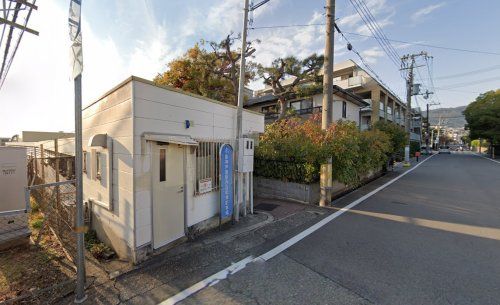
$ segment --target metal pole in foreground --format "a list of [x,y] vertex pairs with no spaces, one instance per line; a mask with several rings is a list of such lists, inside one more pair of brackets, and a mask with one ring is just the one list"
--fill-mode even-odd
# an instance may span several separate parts
[[240,60],[239,83],[238,92],[237,117],[237,138],[235,150],[236,157],[237,163],[237,174],[236,189],[238,193],[236,197],[236,203],[234,211],[235,215],[235,221],[239,221],[239,208],[241,195],[242,173],[240,173],[241,168],[239,162],[239,142],[242,137],[243,133],[242,128],[242,118],[244,98],[245,70],[246,61],[245,60],[245,53],[247,45],[247,28],[248,22],[249,4],[249,0],[245,0],[244,5],[244,13],[242,33],[241,57]]
[[[325,130],[331,125],[332,119],[333,91],[333,80],[334,36],[335,0],[326,0],[326,31],[324,55],[323,95],[322,108],[322,129]],[[325,164],[321,164],[320,191],[320,206],[325,206],[330,205],[331,201],[332,171],[332,158],[330,157]]]
[[70,38],[72,43],[71,47],[71,51],[72,76],[74,80],[75,110],[75,175],[76,197],[76,215],[74,232],[77,240],[77,252],[76,263],[77,271],[75,303],[81,303],[85,301],[87,297],[85,294],[85,279],[86,281],[84,254],[84,232],[85,232],[83,212],[83,197],[82,174],[82,80],[83,62],[82,45],[81,22],[81,4],[82,0],[70,0],[69,16],[68,21]]
[[81,303],[85,301],[87,297],[85,293],[85,281],[86,277],[84,255],[84,232],[83,209],[83,196],[82,173],[82,93],[81,95],[82,89],[82,75],[80,74],[74,79],[75,99],[75,167],[76,201],[76,223],[77,245],[77,278],[75,303]]

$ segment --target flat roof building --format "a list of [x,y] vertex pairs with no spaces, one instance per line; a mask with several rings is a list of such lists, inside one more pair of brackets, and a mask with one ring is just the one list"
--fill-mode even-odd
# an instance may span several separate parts
[[[113,247],[119,256],[137,262],[153,251],[185,237],[189,233],[218,224],[219,200],[218,150],[222,143],[234,144],[236,137],[236,107],[169,87],[160,87],[150,81],[132,76],[108,92],[101,98],[83,109],[83,178],[84,200],[90,203],[93,216],[92,225],[101,240]],[[243,135],[249,136],[264,132],[264,115],[248,110],[243,110]]]

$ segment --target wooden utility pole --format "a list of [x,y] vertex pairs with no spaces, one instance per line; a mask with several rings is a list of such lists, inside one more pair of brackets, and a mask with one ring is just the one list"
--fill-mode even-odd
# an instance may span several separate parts
[[[334,69],[333,65],[334,59],[334,40],[335,6],[335,0],[326,0],[326,33],[325,38],[324,61],[323,88],[322,113],[322,129],[325,130],[329,127],[332,122],[333,89],[333,75]],[[332,159],[330,156],[326,163],[321,165],[320,190],[321,194],[320,201],[320,206],[325,206],[330,205],[331,201],[332,173]]]

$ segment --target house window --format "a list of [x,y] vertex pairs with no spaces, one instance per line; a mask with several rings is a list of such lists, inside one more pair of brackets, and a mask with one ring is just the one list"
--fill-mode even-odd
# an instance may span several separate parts
[[101,153],[96,151],[95,158],[96,179],[101,179]]
[[199,195],[210,192],[219,190],[219,152],[222,145],[230,141],[198,141],[198,146],[196,149],[196,172],[195,191],[195,195]]
[[347,106],[346,101],[342,101],[342,118],[347,118]]
[[159,181],[162,182],[166,181],[166,149],[160,149],[159,162],[159,171],[160,169],[159,176]]
[[296,110],[298,114],[302,114],[311,113],[312,111],[313,106],[313,102],[311,99],[307,99],[305,100],[301,100],[290,102],[290,106],[291,108]]
[[301,101],[294,101],[296,102],[291,102],[290,104],[290,108],[297,110],[300,110],[301,108]]
[[82,170],[85,173],[87,173],[87,152],[85,151],[83,151],[82,154],[83,159]]
[[276,113],[277,109],[276,111],[276,105],[267,105],[269,106],[265,106],[261,108],[261,112],[265,114],[270,113]]

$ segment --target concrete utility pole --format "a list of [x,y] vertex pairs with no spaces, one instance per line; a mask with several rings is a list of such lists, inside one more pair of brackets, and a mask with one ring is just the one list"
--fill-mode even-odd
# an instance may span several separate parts
[[413,72],[415,60],[413,56],[413,54],[411,58],[411,63],[409,69],[409,73],[407,83],[407,109],[406,122],[405,127],[406,125],[406,131],[408,136],[408,140],[407,144],[405,148],[405,164],[409,164],[410,158],[410,154],[411,132],[411,125],[410,127],[411,121],[411,104],[412,92],[414,77]]
[[413,92],[414,82],[414,74],[415,62],[416,58],[421,56],[427,59],[428,57],[427,52],[423,51],[416,54],[410,54],[406,55],[401,58],[402,64],[401,70],[409,70],[408,74],[407,83],[407,109],[405,126],[408,137],[408,141],[405,150],[405,160],[404,165],[409,166],[410,157],[411,129],[412,114],[411,111],[411,99],[413,95],[419,94],[419,92]]
[[427,154],[430,154],[429,139],[430,122],[429,111],[429,103],[427,103],[426,108],[427,123],[426,128],[426,150]]
[[239,155],[239,142],[243,136],[242,127],[242,117],[244,98],[245,70],[246,61],[245,57],[245,53],[247,42],[247,30],[248,22],[249,4],[249,0],[244,0],[244,14],[242,32],[242,36],[241,55],[240,60],[239,83],[238,92],[237,115],[237,138],[235,150],[237,166],[236,193],[236,202],[234,212],[234,220],[239,221],[240,208],[240,204],[243,199],[243,173],[240,172]]
[[[236,157],[236,167],[237,171],[236,188],[236,202],[234,212],[234,220],[239,222],[240,207],[240,203],[244,200],[243,195],[243,182],[244,173],[240,172],[239,155],[239,140],[243,137],[242,124],[242,118],[244,99],[245,73],[246,61],[245,55],[247,46],[248,16],[250,11],[253,11],[271,0],[264,0],[256,4],[253,4],[251,8],[249,5],[249,0],[244,0],[244,14],[241,38],[242,42],[241,49],[239,79],[238,90],[237,113],[237,137],[236,146],[234,149]],[[249,185],[254,184],[251,181]],[[252,198],[250,202],[254,202]],[[246,214],[246,206],[244,212]]]
[[[326,33],[325,38],[324,61],[323,88],[322,113],[322,129],[325,130],[331,125],[332,121],[333,89],[333,73],[334,68],[333,64],[334,60],[334,34],[335,12],[335,0],[326,0]],[[320,201],[320,206],[326,206],[331,204],[332,171],[332,158],[329,157],[326,164],[321,164],[321,186],[320,190],[321,194]]]
[[326,0],[326,33],[325,38],[324,61],[323,91],[322,110],[322,129],[326,130],[332,121],[332,113],[331,109],[333,101],[333,64],[334,32],[335,0]]

